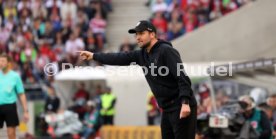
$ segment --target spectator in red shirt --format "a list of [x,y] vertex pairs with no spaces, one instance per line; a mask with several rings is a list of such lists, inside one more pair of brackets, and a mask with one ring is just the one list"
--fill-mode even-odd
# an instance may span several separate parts
[[72,107],[73,111],[76,111],[74,112],[78,113],[80,119],[83,119],[85,112],[86,112],[85,105],[88,100],[90,96],[89,94],[85,89],[85,85],[82,81],[79,85],[79,87],[78,91],[74,94],[73,99],[73,100],[75,103],[76,104]]
[[85,85],[82,81],[82,83],[80,83],[78,91],[76,92],[73,98],[74,101],[76,101],[80,99],[82,99],[86,101],[89,99],[89,94],[85,89]]
[[158,105],[156,99],[153,95],[152,92],[148,92],[147,97],[148,97],[147,100],[147,104],[148,102],[147,107],[148,107],[147,114],[148,125],[154,125],[155,123],[156,117],[157,119],[160,113]]
[[160,39],[166,39],[167,26],[167,22],[163,15],[163,12],[161,11],[159,11],[155,13],[154,16],[151,21],[154,26],[155,26],[157,31],[157,35],[158,35]]
[[191,32],[196,28],[197,22],[197,16],[195,14],[194,8],[192,7],[190,7],[188,11],[185,15],[184,17],[184,21],[183,21],[185,25],[186,33]]

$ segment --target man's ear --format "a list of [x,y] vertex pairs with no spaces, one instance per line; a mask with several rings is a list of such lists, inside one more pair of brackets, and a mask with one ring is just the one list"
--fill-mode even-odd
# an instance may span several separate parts
[[155,33],[154,32],[150,32],[150,34],[151,38],[155,38]]

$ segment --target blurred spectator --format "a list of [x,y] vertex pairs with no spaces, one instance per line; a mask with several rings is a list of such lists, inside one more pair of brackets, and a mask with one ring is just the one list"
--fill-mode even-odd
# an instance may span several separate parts
[[129,39],[130,38],[125,38],[124,42],[120,45],[119,51],[123,52],[127,52],[132,51],[135,49],[136,45],[137,44],[132,44]]
[[77,3],[78,8],[78,12],[84,12],[85,13],[86,12],[88,7],[89,1],[79,0],[75,0]]
[[60,100],[56,95],[55,89],[53,87],[49,87],[48,90],[48,96],[46,100],[45,107],[44,109],[46,113],[51,112],[56,113],[59,109],[60,104]]
[[103,4],[103,5],[105,8],[106,9],[110,12],[112,12],[113,11],[112,0],[102,0]]
[[203,14],[198,14],[198,27],[204,26],[204,25],[208,23],[208,18]]
[[2,46],[1,46],[3,50],[7,51],[6,50],[6,45],[5,45],[8,40],[10,36],[10,31],[6,28],[0,27],[0,42]]
[[98,51],[102,51],[104,47],[105,39],[106,39],[105,36],[105,31],[107,23],[106,22],[103,18],[100,13],[97,13],[94,18],[92,18],[89,24],[90,28],[95,36],[96,40],[96,52]]
[[96,104],[96,108],[99,112],[101,109],[101,96],[103,93],[102,86],[101,85],[97,85],[96,88],[95,96],[93,97]]
[[153,18],[151,20],[152,24],[156,27],[157,32],[157,36],[161,39],[167,39],[166,37],[167,27],[167,23],[166,19],[165,19],[162,11],[159,11],[155,13]]
[[264,111],[268,118],[271,122],[271,128],[273,129],[272,125],[273,119],[273,108],[267,104],[266,103],[262,103],[258,105],[258,108],[263,111]]
[[23,51],[21,51],[20,55],[20,59],[22,63],[30,62],[34,62],[37,57],[37,52],[34,48],[33,45],[28,42],[26,42],[25,44],[25,48],[24,46]]
[[152,92],[148,92],[147,99],[147,119],[148,125],[155,125],[156,118],[158,118],[159,114],[160,114],[157,102]]
[[186,33],[192,32],[192,31],[196,29],[197,25],[197,16],[196,16],[194,7],[189,7],[187,12],[183,18],[184,26],[185,24],[185,29]]
[[48,20],[48,21],[45,22],[45,30],[43,34],[41,34],[41,37],[44,41],[44,43],[51,44],[53,44],[54,40],[55,33],[52,26],[52,22]]
[[212,111],[212,103],[210,95],[210,91],[209,87],[205,84],[203,84],[199,86],[199,90],[200,104],[201,106],[199,110],[201,110],[200,113],[211,113]]
[[44,77],[44,67],[48,62],[49,64],[49,58],[45,55],[40,54],[42,53],[38,53],[37,58],[34,65],[35,67],[35,69],[38,75],[39,79],[43,79]]
[[28,42],[27,42],[24,48],[23,47],[23,51],[21,51],[20,56],[20,61],[23,63],[30,62],[34,62],[37,56],[37,52],[34,48],[33,45]]
[[90,19],[95,17],[96,14],[100,14],[100,15],[103,19],[107,19],[107,12],[108,14],[107,9],[103,8],[103,2],[102,4],[101,0],[92,0],[93,5],[94,3],[93,8],[95,9],[95,13],[93,17],[90,18]]
[[83,129],[83,133],[82,137],[86,139],[87,139],[91,136],[95,135],[98,129],[99,129],[100,123],[100,116],[99,112],[96,108],[96,106],[95,102],[94,102],[90,100],[90,101],[87,102],[86,107],[86,112],[84,116]]
[[92,31],[93,30],[88,30],[86,35],[85,38],[85,42],[86,46],[85,44],[86,47],[85,48],[86,50],[94,52],[97,51],[96,45],[95,42],[95,40],[96,42],[95,37]]
[[97,11],[96,6],[96,4],[99,2],[97,2],[93,0],[91,1],[90,2],[88,6],[86,12],[85,10],[87,17],[88,15],[88,19],[90,19],[94,18],[95,15]]
[[88,92],[87,92],[85,88],[85,85],[82,81],[79,85],[78,90],[74,95],[73,99],[74,101],[83,100],[87,101],[88,100],[90,96]]
[[112,120],[114,120],[115,112],[116,96],[112,94],[111,90],[112,89],[108,87],[106,91],[106,93],[104,93],[101,97],[101,110],[100,112],[103,119],[103,124],[106,125],[114,125],[114,121]]
[[23,64],[22,77],[23,82],[25,83],[34,84],[36,81],[37,83],[36,77],[39,77],[35,75],[34,74],[34,73],[32,69],[33,69],[33,66],[31,62],[27,62]]
[[221,106],[225,105],[228,101],[230,101],[230,99],[228,95],[226,95],[226,93],[221,89],[219,89],[216,93],[216,105],[218,110]]
[[56,14],[52,14],[50,17],[50,21],[48,22],[51,22],[53,31],[54,33],[59,32],[62,28],[62,22],[60,17]]
[[107,23],[106,22],[103,18],[101,14],[100,13],[96,13],[95,17],[91,19],[90,24],[90,29],[91,29],[93,33],[98,34],[104,34],[105,32],[105,28]]
[[33,18],[41,17],[46,18],[47,14],[47,10],[42,1],[43,0],[33,0],[31,7],[32,13]]
[[225,10],[224,9],[224,14],[227,14],[238,9],[238,7],[237,3],[233,0],[223,0],[222,3],[223,7]]
[[68,39],[65,46],[66,48],[65,50],[67,54],[67,60],[71,63],[76,64],[78,61],[78,55],[77,51],[85,50],[84,49],[84,43],[82,39],[77,37],[77,35],[73,33],[71,33],[69,41]]
[[166,11],[167,9],[167,4],[162,0],[156,0],[156,2],[152,5],[152,9],[151,9],[153,13],[160,12],[161,12],[161,13]]
[[31,4],[29,0],[23,0],[19,1],[19,2],[17,6],[17,10],[20,12],[23,12],[21,11],[25,9],[30,10],[31,8]]
[[171,13],[173,10],[179,10],[180,5],[179,0],[172,0],[172,2],[168,5],[167,12]]
[[252,97],[245,95],[247,96],[242,96],[238,99],[242,102],[246,103],[247,105],[247,106],[243,112],[243,116],[249,121],[251,125],[259,134],[260,135],[259,138],[266,139],[270,139],[272,134],[271,124],[270,121],[266,115],[263,111],[261,111],[255,107],[255,104],[253,98],[250,98]]
[[49,126],[47,131],[49,135],[51,135],[52,138],[79,138],[78,135],[81,132],[82,126],[81,120],[80,122],[77,114],[71,111],[67,110],[60,109],[57,113],[48,114],[45,116],[45,120]]
[[3,0],[0,0],[0,21],[1,19],[0,25],[2,25],[2,22],[4,18],[3,19],[4,14],[3,9],[4,4]]
[[4,10],[4,18],[7,19],[8,17],[12,17],[17,18],[17,11],[15,5],[17,4],[13,1],[8,1],[5,3]]
[[61,9],[61,17],[63,21],[66,20],[71,20],[71,22],[73,22],[77,15],[76,16],[77,12],[77,7],[76,2],[75,4],[73,0],[65,0],[63,4],[62,2]]
[[210,20],[214,20],[219,18],[223,16],[219,8],[215,8],[215,9],[211,11],[210,16],[209,15]]
[[77,14],[77,17],[76,22],[77,26],[81,28],[81,32],[86,32],[88,29],[88,24],[89,20],[87,16],[83,11],[79,10]]
[[185,30],[184,30],[181,16],[178,10],[173,10],[171,14],[171,18],[168,24],[168,34],[167,38],[169,41],[182,35],[183,33],[184,35]]
[[273,121],[272,124],[274,129],[273,134],[274,137],[276,137],[276,94],[273,94],[269,96],[267,100],[267,104],[271,107],[272,107],[273,111],[272,117]]
[[85,105],[87,101],[88,101],[90,96],[88,92],[85,89],[85,84],[82,82],[81,82],[78,87],[78,89],[76,93],[74,95],[72,99],[73,99],[74,103],[73,107],[72,105],[72,110],[78,114],[79,115],[79,119],[83,119],[84,118],[85,110]]

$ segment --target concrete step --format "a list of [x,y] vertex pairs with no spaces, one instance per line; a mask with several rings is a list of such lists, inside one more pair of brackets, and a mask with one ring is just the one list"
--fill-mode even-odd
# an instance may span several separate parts
[[151,14],[151,12],[149,8],[144,5],[146,1],[147,0],[114,0],[113,2],[114,10],[113,12],[109,14],[108,21],[107,32],[106,32],[108,40],[108,46],[107,50],[111,51],[118,51],[120,45],[126,37],[130,38],[132,41],[134,40],[133,35],[128,34],[128,29],[133,28],[139,20],[144,20],[149,18]]

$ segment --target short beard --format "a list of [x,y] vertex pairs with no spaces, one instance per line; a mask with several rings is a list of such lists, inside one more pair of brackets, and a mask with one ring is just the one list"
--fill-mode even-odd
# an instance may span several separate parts
[[142,48],[146,48],[150,46],[151,41],[148,42],[142,46]]

